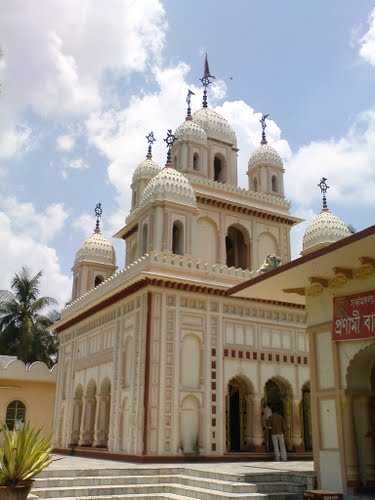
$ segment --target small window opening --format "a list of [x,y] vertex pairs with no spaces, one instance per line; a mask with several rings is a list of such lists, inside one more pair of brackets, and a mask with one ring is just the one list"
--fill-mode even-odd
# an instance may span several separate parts
[[271,181],[272,187],[272,191],[274,192],[278,192],[277,177],[274,175],[273,174]]
[[148,250],[148,225],[146,224],[143,225],[142,234],[142,255],[146,254]]
[[258,190],[258,182],[256,177],[254,177],[253,181],[254,191],[257,192]]
[[102,275],[98,275],[95,277],[94,286],[96,287],[101,284],[104,280],[104,277]]
[[193,158],[193,169],[196,171],[198,171],[200,168],[199,156],[198,153],[194,153]]
[[224,183],[226,179],[225,178],[225,171],[223,161],[219,156],[215,156],[214,161],[214,180],[218,182]]
[[6,425],[9,430],[18,430],[25,422],[26,408],[24,404],[19,400],[15,400],[10,403],[7,408],[6,413]]
[[183,224],[179,221],[175,221],[173,225],[172,232],[172,251],[174,254],[183,255],[184,253],[184,245]]

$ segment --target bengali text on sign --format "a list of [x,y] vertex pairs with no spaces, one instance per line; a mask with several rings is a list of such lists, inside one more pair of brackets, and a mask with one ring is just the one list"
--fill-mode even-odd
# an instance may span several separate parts
[[334,300],[333,325],[332,338],[337,341],[346,340],[351,340],[375,337],[375,290],[354,295],[342,297],[336,297]]

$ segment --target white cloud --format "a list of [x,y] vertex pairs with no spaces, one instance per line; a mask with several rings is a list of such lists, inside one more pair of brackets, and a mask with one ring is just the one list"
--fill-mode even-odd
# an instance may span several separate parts
[[84,235],[85,238],[89,236],[93,231],[95,227],[95,217],[86,213],[81,215],[73,222],[72,226]]
[[75,138],[71,135],[65,134],[57,137],[56,142],[56,146],[57,150],[67,152],[71,152],[75,145]]
[[[55,250],[38,240],[38,235],[34,236],[27,231],[25,226],[20,227],[14,219],[14,215],[11,210],[10,214],[0,211],[0,254],[1,260],[0,289],[9,289],[10,282],[15,273],[19,271],[21,267],[26,265],[34,273],[43,270],[43,276],[41,282],[41,291],[43,295],[48,295],[56,298],[59,302],[60,307],[68,300],[71,292],[71,280],[65,275],[61,271],[58,258]],[[56,209],[52,208],[49,215]]]
[[29,107],[42,116],[57,116],[65,113],[80,114],[97,109],[102,103],[101,84],[108,71],[124,74],[144,70],[150,60],[159,60],[163,46],[166,26],[164,10],[159,0],[107,0],[105,10],[100,0],[83,0],[77,4],[76,0],[52,0],[43,3],[43,8],[36,9],[34,4],[18,0],[7,0],[3,2],[0,26],[4,58],[0,69],[3,88],[3,105],[6,109],[22,111]]
[[286,167],[286,183],[287,193],[300,207],[307,207],[321,195],[316,185],[322,176],[327,177],[331,186],[329,193],[329,199],[350,206],[354,201],[357,205],[368,205],[373,207],[375,203],[375,176],[374,172],[375,156],[375,111],[368,111],[358,116],[357,120],[345,136],[336,140],[313,142],[300,148],[291,158]]
[[369,28],[367,32],[362,37],[360,40],[360,47],[359,52],[360,56],[370,64],[374,66],[375,64],[375,9],[373,9],[369,17]]
[[[4,128],[0,134],[0,159],[5,159],[9,158],[18,153],[22,152],[27,151],[30,145],[31,141],[31,130],[29,126],[24,125],[21,125],[8,128]],[[1,123],[0,125],[0,131],[1,129]]]
[[63,205],[58,203],[49,205],[43,212],[37,212],[32,203],[23,203],[19,202],[13,197],[4,197],[0,199],[0,208],[5,216],[9,218],[13,230],[29,236],[44,243],[51,241],[62,228],[68,215],[65,210]]

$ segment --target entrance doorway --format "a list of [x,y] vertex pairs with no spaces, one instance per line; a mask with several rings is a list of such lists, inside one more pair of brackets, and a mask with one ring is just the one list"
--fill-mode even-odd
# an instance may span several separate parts
[[243,377],[235,377],[228,383],[228,393],[226,399],[226,426],[227,450],[233,452],[249,451],[251,443],[252,398],[252,391],[248,382]]
[[[273,378],[268,380],[265,386],[264,404],[269,407],[272,411],[277,413],[284,417],[287,429],[285,440],[287,449],[290,450],[292,442],[292,392],[288,383],[278,378]],[[269,431],[265,427],[264,432],[264,440],[266,451],[273,451],[271,435]]]

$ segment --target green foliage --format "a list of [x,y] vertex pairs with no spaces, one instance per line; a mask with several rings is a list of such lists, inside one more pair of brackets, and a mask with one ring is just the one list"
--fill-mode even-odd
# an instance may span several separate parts
[[11,283],[12,293],[0,302],[0,354],[12,355],[17,357],[26,363],[31,363],[35,361],[43,361],[50,367],[56,360],[58,344],[56,336],[49,329],[56,318],[56,312],[51,312],[43,315],[43,310],[57,303],[54,298],[48,297],[41,297],[39,288],[42,271],[32,276],[27,268],[22,268],[20,273],[16,274]]
[[19,430],[15,430],[11,431],[6,428],[2,432],[3,445],[0,449],[0,485],[7,486],[15,486],[31,479],[36,475],[43,471],[52,461],[51,454],[52,449],[50,439],[43,438],[41,435],[41,430],[34,430],[29,425],[25,425]]

